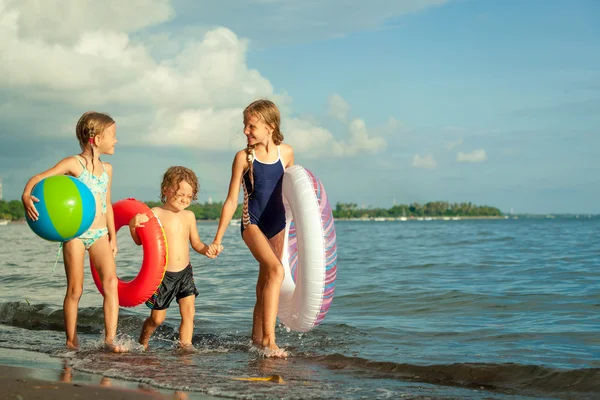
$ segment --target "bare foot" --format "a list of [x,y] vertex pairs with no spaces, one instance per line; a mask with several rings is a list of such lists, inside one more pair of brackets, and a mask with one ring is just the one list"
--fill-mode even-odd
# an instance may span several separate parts
[[111,342],[105,342],[104,344],[104,348],[109,351],[115,353],[123,353],[127,352],[127,349],[124,348]]
[[264,347],[264,351],[265,357],[270,358],[287,358],[289,354],[288,353],[285,349],[281,349],[274,343],[272,343]]
[[262,341],[259,341],[253,340],[251,344],[252,347],[257,349],[262,350],[264,349],[264,344],[263,346]]
[[252,342],[253,346],[255,346],[259,348],[263,348],[263,339],[261,335],[260,339],[258,336],[252,336]]
[[186,344],[179,342],[178,343],[177,348],[178,352],[186,354],[188,353],[192,353],[196,350],[195,349],[191,343],[186,343]]
[[67,340],[66,343],[66,348],[69,350],[75,350],[75,351],[79,350],[78,342],[76,338],[75,340]]
[[148,341],[144,342],[143,341],[139,341],[139,344],[143,346],[143,350],[146,351],[148,351],[149,345]]

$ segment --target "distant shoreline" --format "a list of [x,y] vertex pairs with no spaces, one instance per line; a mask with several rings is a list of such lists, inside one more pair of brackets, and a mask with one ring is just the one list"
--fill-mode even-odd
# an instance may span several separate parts
[[392,221],[423,221],[442,220],[446,221],[453,220],[488,220],[497,219],[501,220],[510,218],[507,216],[464,216],[442,217],[432,217],[426,216],[428,217],[374,217],[352,218],[345,218],[339,217],[334,219],[338,221],[373,221],[377,222]]
[[[526,214],[516,215],[488,216],[441,216],[431,217],[427,216],[421,217],[368,217],[356,218],[334,217],[334,221],[387,222],[393,222],[398,221],[402,222],[419,221],[447,221],[470,220],[501,220],[536,219],[579,219],[583,220],[600,218],[600,214]],[[25,218],[16,220],[8,221],[8,224],[26,224]],[[218,222],[220,219],[195,219],[200,222]],[[231,225],[235,225],[239,218],[233,218]]]
[[428,216],[420,217],[375,217],[353,218],[333,218],[337,221],[373,221],[377,222],[394,221],[427,221],[472,220],[501,220],[536,219],[579,219],[583,220],[600,218],[600,214],[525,214],[519,215],[515,214],[513,215],[491,216],[454,216],[450,217],[446,216],[440,216],[432,217]]

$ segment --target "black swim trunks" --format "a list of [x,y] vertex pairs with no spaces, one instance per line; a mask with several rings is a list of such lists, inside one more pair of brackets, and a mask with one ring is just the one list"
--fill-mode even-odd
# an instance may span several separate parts
[[190,263],[187,267],[180,271],[176,272],[172,272],[166,271],[165,275],[162,282],[157,290],[151,298],[147,300],[145,304],[150,308],[156,310],[162,310],[167,309],[174,298],[179,302],[180,299],[193,295],[197,297],[199,293],[194,282],[192,267]]

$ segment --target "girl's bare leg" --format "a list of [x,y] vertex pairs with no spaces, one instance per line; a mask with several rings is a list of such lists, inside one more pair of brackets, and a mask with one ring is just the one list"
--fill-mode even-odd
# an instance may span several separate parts
[[118,294],[118,279],[116,273],[116,266],[114,257],[112,253],[107,234],[96,241],[89,250],[90,256],[99,275],[104,293],[104,300],[103,304],[105,327],[105,344],[108,349],[114,352],[122,352],[125,350],[114,344],[116,335],[119,309]]
[[261,270],[264,272],[265,279],[262,288],[262,334],[263,332],[262,344],[264,348],[275,351],[279,350],[275,338],[275,326],[278,307],[279,294],[284,275],[283,268],[279,259],[273,250],[270,243],[258,227],[253,224],[244,229],[243,238],[246,244],[255,258],[259,262]]
[[253,314],[253,318],[252,339],[253,344],[257,346],[262,347],[263,335],[263,289],[265,285],[266,281],[266,267],[259,265],[259,273],[257,282],[256,287],[256,301]]
[[78,349],[79,346],[77,332],[77,326],[78,306],[83,290],[84,262],[85,248],[81,240],[75,239],[64,243],[63,248],[63,257],[65,270],[67,281],[67,288],[63,304],[64,321],[66,336],[66,347],[70,349]]

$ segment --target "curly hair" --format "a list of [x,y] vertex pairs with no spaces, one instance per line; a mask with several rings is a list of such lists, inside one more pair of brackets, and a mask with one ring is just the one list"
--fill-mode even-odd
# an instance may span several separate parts
[[193,195],[192,199],[197,201],[197,195],[199,191],[199,183],[196,174],[191,169],[181,166],[172,166],[164,173],[161,188],[160,200],[164,203],[166,202],[167,194],[171,189],[175,191],[179,188],[179,184],[183,181],[187,182],[192,187]]

